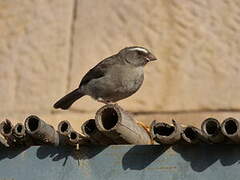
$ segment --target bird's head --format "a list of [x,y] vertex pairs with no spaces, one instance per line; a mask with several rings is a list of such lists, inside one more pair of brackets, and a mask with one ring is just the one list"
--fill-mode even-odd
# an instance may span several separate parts
[[158,59],[150,52],[150,51],[145,48],[137,46],[132,46],[134,47],[127,47],[121,50],[120,50],[119,54],[123,60],[132,65],[137,66],[143,66],[147,64],[148,62],[153,61]]

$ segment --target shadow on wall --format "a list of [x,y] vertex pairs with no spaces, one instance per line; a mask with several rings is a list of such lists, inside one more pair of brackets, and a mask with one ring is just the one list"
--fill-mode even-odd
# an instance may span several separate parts
[[11,159],[13,159],[17,156],[29,148],[27,147],[17,148],[11,149],[13,148],[6,148],[0,144],[0,162],[1,164],[1,160],[2,160],[6,158]]
[[189,146],[175,145],[177,146],[173,146],[174,151],[175,151],[180,154],[183,159],[190,162],[191,167],[194,171],[199,172],[201,172],[205,170],[217,161],[219,160],[222,165],[224,166],[228,166],[232,165],[240,160],[240,154],[239,147],[235,145],[213,145]]
[[37,157],[40,159],[50,158],[54,161],[58,161],[64,159],[65,159],[63,166],[65,165],[67,160],[69,156],[71,156],[76,160],[90,159],[94,157],[108,147],[106,146],[99,146],[95,147],[89,146],[85,146],[81,147],[79,151],[76,150],[72,148],[67,148],[54,147],[50,146],[47,148],[43,146],[40,146],[37,151]]
[[149,165],[166,151],[169,147],[165,146],[153,145],[145,146],[137,145],[133,147],[129,150],[129,151],[125,153],[122,159],[122,166],[124,170],[130,169],[133,170],[141,170],[145,168]]
[[[58,147],[46,146],[41,146],[37,148],[36,155],[39,160],[49,158],[53,161],[57,161],[65,159],[62,165],[64,167],[69,157],[71,157],[76,160],[92,159],[100,153],[103,153],[100,155],[108,160],[107,155],[110,152],[115,151],[114,147],[121,150],[114,153],[118,153],[121,158],[121,162],[123,170],[143,170],[148,167],[152,163],[157,163],[156,166],[162,165],[166,166],[170,164],[181,167],[181,163],[179,164],[180,161],[176,161],[179,157],[184,159],[186,161],[190,162],[190,165],[193,171],[200,172],[204,171],[212,165],[219,160],[222,166],[230,166],[240,161],[240,153],[239,148],[235,145],[224,145],[226,146],[218,145],[176,145],[172,147],[173,151],[168,151],[169,146],[153,145],[138,145],[134,146],[86,146],[81,147],[79,151],[71,148]],[[28,149],[21,148],[17,149],[1,148],[0,151],[0,161],[6,158],[11,159],[15,158],[22,153]],[[158,159],[158,161],[154,160]]]

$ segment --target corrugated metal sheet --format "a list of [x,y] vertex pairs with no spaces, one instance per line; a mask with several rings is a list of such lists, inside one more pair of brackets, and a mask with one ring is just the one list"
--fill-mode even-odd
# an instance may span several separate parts
[[80,147],[80,150],[77,152],[72,149],[50,147],[46,146],[38,146],[32,147],[26,150],[13,150],[0,148],[0,180],[41,180],[45,179],[52,180],[66,180],[87,179],[91,180],[124,179],[146,179],[181,180],[191,179],[232,180],[236,180],[240,175],[240,163],[239,165],[240,154],[239,147],[235,145],[177,145],[167,148],[160,145],[148,145],[143,146],[137,145],[116,145],[112,146],[98,146]]

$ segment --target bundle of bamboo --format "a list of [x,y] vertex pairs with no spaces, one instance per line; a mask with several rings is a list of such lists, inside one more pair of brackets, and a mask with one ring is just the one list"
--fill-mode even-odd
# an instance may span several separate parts
[[95,118],[87,120],[81,127],[82,132],[78,132],[73,129],[69,121],[65,120],[60,122],[56,131],[53,126],[48,124],[38,117],[34,115],[27,117],[24,123],[25,124],[17,123],[14,127],[10,120],[6,120],[0,123],[0,132],[3,137],[0,137],[0,145],[7,147],[14,147],[23,146],[28,147],[32,145],[42,145],[67,146],[79,148],[80,145],[87,145],[91,144],[100,145],[125,144],[150,144],[173,145],[178,143],[191,144],[208,143],[206,144],[221,143],[227,143],[240,144],[240,123],[237,119],[231,118],[226,119],[220,124],[218,120],[213,118],[208,118],[202,122],[201,129],[191,126],[182,125],[173,120],[171,125],[163,122],[158,122],[155,120],[151,123],[150,128],[146,127],[143,123],[134,120],[130,114],[122,109],[118,104],[108,104],[99,109],[96,113]]

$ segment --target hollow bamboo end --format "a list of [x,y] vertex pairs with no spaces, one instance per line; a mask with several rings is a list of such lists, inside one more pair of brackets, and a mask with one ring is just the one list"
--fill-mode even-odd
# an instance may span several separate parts
[[184,128],[182,132],[182,138],[187,142],[191,144],[194,144],[199,142],[200,140],[201,133],[200,130],[195,127],[191,126],[188,126]]
[[25,128],[23,124],[22,123],[18,123],[14,126],[13,131],[16,136],[24,136],[25,134]]
[[153,127],[153,130],[154,134],[157,134],[161,136],[164,136],[168,137],[173,135],[175,130],[174,126],[172,126],[166,123],[159,123],[159,124]]
[[40,126],[41,120],[39,117],[38,117],[34,115],[31,115],[27,117],[24,124],[27,132],[30,134],[32,134],[36,132],[36,130],[37,132]]
[[58,132],[63,135],[68,135],[72,129],[70,122],[66,120],[62,121],[58,124]]
[[4,136],[6,137],[11,135],[12,134],[13,126],[10,120],[6,119],[5,121],[1,122],[0,127],[0,133]]
[[79,134],[75,131],[71,131],[68,136],[69,136],[69,141],[74,144],[77,144],[80,138]]
[[201,129],[205,136],[206,135],[208,137],[215,136],[219,134],[220,132],[221,134],[221,128],[220,124],[218,120],[213,118],[209,118],[205,120],[204,120],[201,125]]
[[173,144],[177,141],[180,140],[181,136],[181,129],[179,125],[173,120],[173,125],[171,125],[167,123],[162,122],[158,123],[155,120],[151,125],[151,134],[153,139],[159,143],[166,144]]
[[221,125],[221,129],[223,134],[228,137],[235,136],[237,136],[239,131],[239,121],[235,119],[230,117],[230,118],[225,119]]
[[121,110],[119,106],[115,104],[107,104],[98,110],[96,114],[96,124],[97,128],[101,131],[109,131],[117,127],[121,120]]
[[86,121],[86,123],[85,121],[81,127],[81,129],[84,135],[89,136],[91,136],[97,129],[97,128],[96,124],[95,119],[90,119]]

